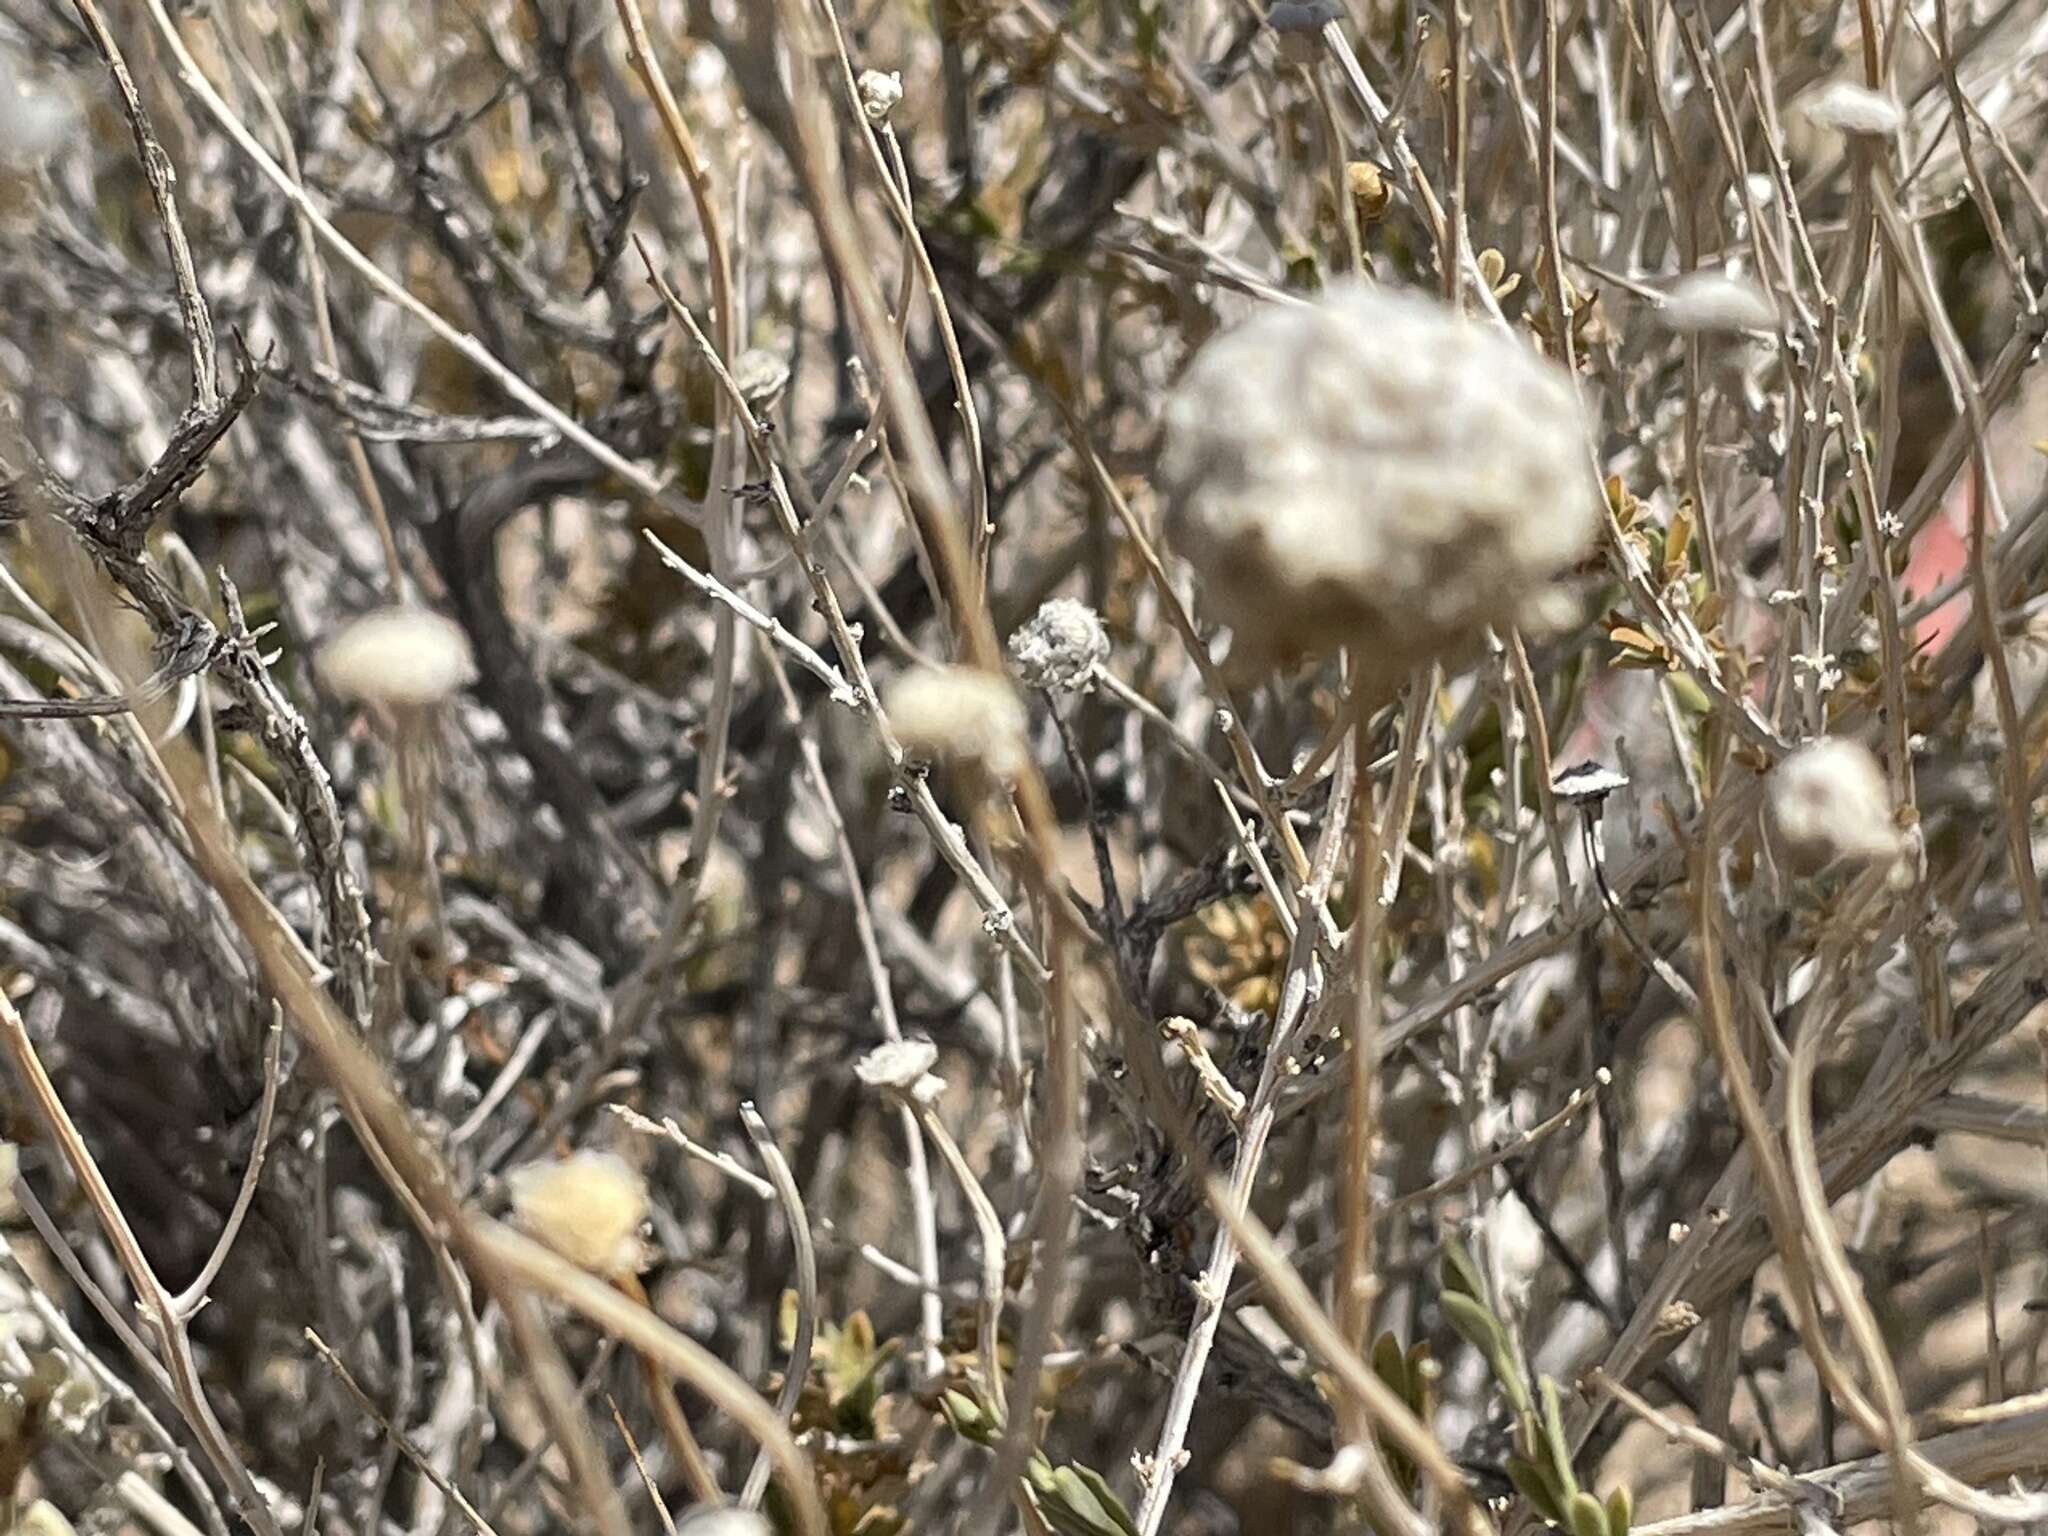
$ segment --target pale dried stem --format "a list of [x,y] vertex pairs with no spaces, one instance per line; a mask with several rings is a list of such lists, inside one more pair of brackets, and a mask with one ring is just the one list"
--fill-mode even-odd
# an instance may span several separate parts
[[[846,886],[863,959],[874,994],[876,1014],[886,1041],[900,1041],[903,1037],[895,1001],[894,983],[883,957],[876,930],[871,900],[813,731],[802,729],[799,707],[785,672],[763,639],[764,656],[782,701],[785,719],[798,734],[806,778],[832,832],[835,855]],[[928,1162],[915,1113],[907,1106],[898,1106],[897,1114],[906,1152],[906,1175],[917,1248],[923,1364],[926,1374],[936,1376],[942,1368],[943,1308],[938,1289],[940,1278],[936,1211]]]
[[[1157,1536],[1165,1520],[1203,1378],[1222,1319],[1240,1249],[1234,1231],[1226,1224],[1217,1227],[1204,1270],[1194,1286],[1195,1308],[1169,1393],[1165,1418],[1154,1451],[1140,1464],[1143,1493],[1135,1518],[1140,1536]],[[1289,960],[1281,981],[1279,1002],[1260,1075],[1241,1122],[1229,1180],[1230,1200],[1246,1210],[1276,1122],[1279,1094],[1288,1079],[1293,1045],[1323,980],[1313,924],[1304,924],[1292,931]],[[1313,866],[1301,894],[1304,908],[1322,908],[1336,873],[1349,826],[1357,780],[1347,761],[1334,785]]]
[[[1802,1531],[1805,1512],[1818,1505],[1838,1530],[1887,1515],[1895,1482],[1890,1456],[1881,1454],[1824,1468],[1799,1479],[1795,1490],[1765,1493],[1745,1502],[1637,1526],[1637,1536],[1761,1536],[1766,1533]],[[1929,1438],[1918,1449],[1924,1462],[1958,1483],[1987,1486],[2048,1467],[2048,1407],[2036,1407],[2011,1417]]]
[[0,989],[0,1044],[108,1240],[155,1338],[171,1392],[210,1465],[227,1487],[231,1506],[261,1536],[281,1536],[281,1529],[267,1499],[232,1446],[213,1411],[191,1349],[187,1313],[158,1278],[91,1153],[43,1067],[23,1021],[4,989]]
[[[787,1160],[775,1142],[765,1119],[750,1101],[739,1106],[743,1126],[767,1172],[790,1235],[795,1267],[797,1312],[793,1339],[774,1410],[794,1434],[796,1409],[809,1376],[819,1308],[816,1255],[803,1199]],[[774,1463],[765,1448],[760,1450],[744,1484],[738,1505],[744,1509],[758,1509],[767,1489]]]

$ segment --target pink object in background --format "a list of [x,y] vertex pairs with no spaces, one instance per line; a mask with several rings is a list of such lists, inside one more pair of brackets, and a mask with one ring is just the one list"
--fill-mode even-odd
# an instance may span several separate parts
[[[1959,477],[1940,510],[1915,541],[1901,583],[1908,600],[1917,599],[1964,575],[1968,567],[1970,477]],[[1912,637],[1918,648],[1937,655],[1969,619],[1971,598],[1965,589],[1918,622]]]

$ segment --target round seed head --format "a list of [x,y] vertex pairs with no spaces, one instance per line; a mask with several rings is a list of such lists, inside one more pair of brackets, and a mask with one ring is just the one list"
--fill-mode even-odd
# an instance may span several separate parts
[[561,1160],[529,1164],[511,1171],[507,1180],[514,1217],[530,1234],[579,1267],[609,1278],[639,1272],[646,1258],[639,1232],[648,1215],[649,1202],[644,1179],[616,1153],[584,1150]]
[[1011,779],[1028,765],[1025,710],[1015,692],[1005,679],[972,667],[950,666],[915,670],[900,677],[889,690],[885,703],[887,714],[904,746],[916,754],[976,764],[999,779]]
[[1373,684],[1399,679],[1422,663],[1471,646],[1485,625],[1513,626],[1543,610],[1554,580],[1582,554],[1596,530],[1600,504],[1575,391],[1567,375],[1511,335],[1459,316],[1434,299],[1377,287],[1344,284],[1310,305],[1270,305],[1199,353],[1167,402],[1160,474],[1174,544],[1201,576],[1206,603],[1254,656],[1275,661],[1323,654],[1347,644]]
[[867,1052],[855,1066],[856,1076],[864,1083],[872,1087],[908,1092],[926,1077],[937,1058],[937,1047],[927,1039],[905,1039],[883,1043]]
[[317,657],[317,668],[330,687],[347,697],[401,706],[419,706],[443,701],[477,677],[467,636],[456,623],[431,610],[414,606],[394,606],[372,611],[351,622],[321,648]]
[[1110,641],[1099,616],[1086,605],[1074,599],[1058,598],[1046,602],[1028,623],[1011,636],[1009,648],[1011,658],[1026,686],[1056,692],[1086,692],[1092,687],[1094,670],[1110,655]]
[[0,168],[29,167],[57,152],[76,132],[77,114],[74,104],[64,93],[23,78],[15,50],[0,45]]
[[886,120],[903,98],[904,92],[900,73],[868,69],[861,72],[857,82],[863,112],[871,122],[880,123]]
[[1781,762],[1770,777],[1769,810],[1780,858],[1797,873],[1810,874],[1836,862],[1864,864],[1896,858],[1904,847],[1881,768],[1867,748],[1852,740],[1830,737],[1808,742]]
[[1889,136],[1896,133],[1903,124],[1903,115],[1897,102],[1889,95],[1838,79],[1827,84],[1806,98],[1802,104],[1805,117],[1817,126],[1853,136]]
[[1660,314],[1666,325],[1679,332],[1745,331],[1775,328],[1777,313],[1766,296],[1752,284],[1716,271],[1697,271],[1680,278],[1668,292]]

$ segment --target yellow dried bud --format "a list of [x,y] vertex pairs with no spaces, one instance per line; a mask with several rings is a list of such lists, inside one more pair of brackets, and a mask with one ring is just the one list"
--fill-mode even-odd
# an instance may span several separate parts
[[1391,206],[1392,191],[1381,168],[1369,161],[1353,161],[1346,165],[1346,184],[1361,226],[1369,226],[1382,218]]

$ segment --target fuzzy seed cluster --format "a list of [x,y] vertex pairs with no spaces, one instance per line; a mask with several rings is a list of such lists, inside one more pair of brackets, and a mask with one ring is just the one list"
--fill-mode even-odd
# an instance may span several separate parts
[[1905,848],[1882,769],[1868,749],[1849,739],[1826,737],[1802,745],[1775,768],[1770,780],[1769,807],[1779,858],[1798,874],[1812,873],[1833,864],[1867,864],[1896,859]]
[[1482,625],[1518,625],[1554,607],[1554,579],[1580,557],[1595,534],[1599,505],[1580,406],[1568,375],[1498,328],[1465,319],[1434,299],[1381,287],[1346,284],[1308,305],[1269,306],[1200,351],[1167,403],[1160,474],[1174,545],[1200,574],[1206,606],[1255,657],[1278,660],[1325,654],[1343,644],[1379,680],[1398,680],[1419,664],[1473,644]]
[[527,1164],[508,1173],[507,1182],[514,1219],[530,1234],[579,1267],[608,1278],[634,1274],[644,1267],[645,1251],[639,1232],[651,1208],[645,1182],[637,1171],[616,1153],[583,1149],[561,1160]]
[[1015,633],[1009,641],[1009,654],[1022,681],[1029,687],[1058,693],[1083,692],[1092,689],[1096,668],[1109,659],[1111,646],[1101,619],[1089,606],[1074,599],[1056,598],[1044,603],[1030,621]]
[[996,779],[1013,779],[1028,765],[1027,718],[1022,702],[1006,679],[972,667],[948,666],[916,669],[895,680],[884,700],[888,717],[905,748],[914,755],[977,765]]
[[430,609],[413,606],[391,606],[369,612],[351,622],[320,649],[316,667],[329,686],[346,697],[404,707],[439,703],[475,680],[477,674],[467,636],[459,625]]

